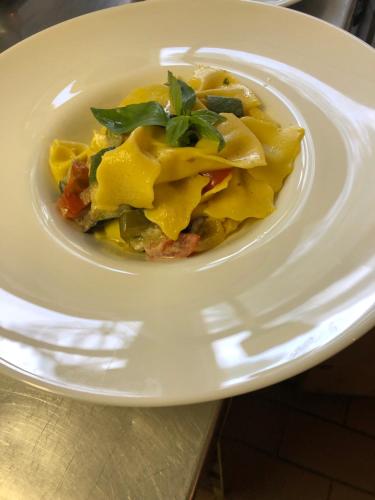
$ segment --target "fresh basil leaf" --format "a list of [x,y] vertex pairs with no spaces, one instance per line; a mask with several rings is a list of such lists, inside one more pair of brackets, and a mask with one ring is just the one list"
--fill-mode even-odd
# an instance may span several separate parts
[[183,81],[182,80],[178,80],[179,85],[180,85],[182,96],[182,107],[181,114],[188,115],[191,113],[192,109],[193,108],[196,101],[196,94],[193,88],[191,87]]
[[205,120],[198,116],[191,116],[190,118],[191,124],[193,124],[200,136],[218,142],[218,152],[225,146],[225,141],[222,135],[215,127]]
[[199,109],[201,110],[194,111],[192,112],[192,116],[197,116],[203,119],[212,125],[216,125],[225,121],[226,121],[226,118],[213,111],[207,110],[209,109]]
[[182,110],[182,93],[181,88],[176,77],[174,76],[172,72],[168,71],[169,96],[172,108],[175,115],[180,115]]
[[145,103],[133,104],[124,107],[109,109],[105,109],[91,108],[92,113],[99,122],[114,133],[119,134],[128,133],[140,126],[152,126],[150,125],[166,126],[168,119],[167,115],[162,106],[158,103],[154,101],[150,101]]
[[208,109],[217,113],[232,113],[239,117],[244,116],[244,111],[242,102],[240,99],[228,97],[208,95],[205,103]]
[[181,115],[181,116],[174,117],[169,120],[166,127],[166,140],[168,144],[175,147],[180,146],[180,140],[188,129],[190,124],[190,117]]
[[194,90],[187,84],[183,81],[178,79],[174,76],[172,72],[168,71],[168,82],[170,90],[169,92],[172,109],[175,115],[189,115],[196,101],[196,95]]
[[199,140],[200,137],[198,131],[192,127],[190,127],[181,137],[179,141],[179,145],[182,147],[194,147]]
[[104,148],[95,154],[91,156],[90,161],[90,163],[89,184],[93,184],[96,180],[96,173],[102,159],[102,157],[106,152],[111,150],[115,148],[115,146],[111,146],[111,147]]

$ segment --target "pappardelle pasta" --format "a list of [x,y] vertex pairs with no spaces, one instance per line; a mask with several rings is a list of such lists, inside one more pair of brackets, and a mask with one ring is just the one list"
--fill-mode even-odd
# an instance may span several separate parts
[[92,112],[102,127],[94,132],[90,145],[54,139],[50,147],[49,162],[52,175],[60,190],[57,205],[63,217],[73,220],[86,232],[93,232],[98,239],[111,242],[126,253],[145,253],[150,259],[180,258],[206,251],[220,244],[246,220],[265,218],[274,211],[274,201],[286,177],[291,173],[295,159],[299,153],[304,130],[296,126],[283,128],[268,116],[256,95],[227,71],[209,67],[197,67],[192,79],[187,82],[168,72],[168,82],[134,89],[116,108],[108,109],[91,108]]

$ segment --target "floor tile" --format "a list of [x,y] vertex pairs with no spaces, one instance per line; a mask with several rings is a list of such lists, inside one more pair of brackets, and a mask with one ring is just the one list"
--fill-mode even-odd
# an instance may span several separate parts
[[349,487],[337,483],[333,483],[331,493],[329,500],[374,500],[375,496],[367,494]]
[[313,392],[317,392],[333,394],[341,394],[357,396],[375,396],[374,356],[375,354],[375,328],[363,337],[343,351],[337,355],[311,370],[305,375],[303,385],[306,390]]
[[347,397],[312,393],[303,391],[298,384],[282,383],[270,387],[263,390],[258,393],[261,397],[286,404],[291,407],[338,423],[344,423],[347,410],[348,401]]
[[355,429],[362,431],[371,435],[375,437],[375,398],[353,398],[349,408],[347,419],[347,425]]
[[288,409],[277,402],[264,400],[258,397],[256,393],[253,395],[246,395],[237,397],[233,399],[229,415],[224,430],[224,436],[230,438],[235,439],[266,451],[276,453],[279,447],[284,430],[288,413]]
[[245,445],[225,438],[222,442],[222,448],[224,483],[226,494],[224,499],[229,500],[327,500],[330,482],[326,479],[280,460],[267,454],[256,450]]
[[335,424],[330,423],[296,412],[291,414],[288,423],[280,450],[280,456],[302,466],[343,482],[375,494],[375,439],[363,435]]

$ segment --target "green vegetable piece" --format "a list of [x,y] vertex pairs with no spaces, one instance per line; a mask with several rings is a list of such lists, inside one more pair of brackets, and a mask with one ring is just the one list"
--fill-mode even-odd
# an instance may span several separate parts
[[112,211],[98,209],[91,206],[89,212],[85,212],[77,218],[75,220],[84,232],[89,232],[94,231],[101,228],[106,221],[113,219],[117,219],[121,216],[124,211],[132,209],[127,205],[121,205],[116,209]]
[[151,225],[150,221],[146,218],[142,209],[133,209],[135,210],[125,211],[119,218],[119,225],[121,238],[128,243],[136,238],[141,238],[144,231]]
[[170,89],[170,100],[173,110],[174,114],[179,115],[189,115],[196,101],[196,95],[194,89],[193,89],[183,81],[178,79],[174,76],[172,72],[168,71],[168,82]]
[[62,194],[64,191],[67,183],[63,180],[61,180],[58,185],[60,193]]
[[115,146],[111,146],[111,147],[104,148],[102,149],[97,153],[90,158],[90,164],[89,183],[90,185],[96,182],[96,173],[99,166],[101,162],[103,156],[106,152],[111,150],[115,148]]
[[108,109],[91,108],[92,113],[99,122],[114,133],[118,134],[129,133],[138,127],[143,126],[151,126],[153,125],[166,127],[168,119],[166,112],[160,104],[154,101],[149,101],[149,102],[137,104],[132,104],[124,107]]
[[208,122],[202,118],[198,116],[191,116],[190,120],[198,132],[200,137],[204,137],[214,141],[218,142],[218,152],[225,146],[225,141],[221,133],[212,125]]
[[226,118],[213,111],[211,111],[207,109],[199,109],[201,110],[194,111],[192,112],[192,116],[197,116],[203,119],[212,125],[216,125],[225,121],[226,121]]
[[244,111],[242,101],[239,99],[220,96],[207,95],[206,100],[206,105],[208,109],[217,113],[232,113],[239,117],[244,117]]
[[225,232],[221,221],[210,217],[199,217],[192,222],[191,228],[191,232],[199,235],[200,239],[197,247],[195,252],[203,252],[215,247],[221,243],[225,240]]
[[180,140],[188,129],[190,124],[190,120],[189,116],[185,116],[181,115],[170,119],[167,124],[166,131],[166,137],[167,143],[174,147],[181,146]]

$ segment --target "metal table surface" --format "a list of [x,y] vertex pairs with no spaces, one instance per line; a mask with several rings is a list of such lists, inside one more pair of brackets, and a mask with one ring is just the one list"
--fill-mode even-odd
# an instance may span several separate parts
[[102,406],[79,402],[37,390],[15,381],[2,377],[0,383],[0,500],[97,500],[101,499],[166,500],[190,498],[218,415],[219,403],[211,403],[170,408],[144,409]]
[[[190,498],[192,493],[219,414],[221,403],[217,402],[173,408],[145,409],[109,407],[83,403],[47,393],[2,376],[0,382],[0,500],[39,500],[44,499],[65,500],[130,499],[141,500]],[[132,2],[125,0],[0,0],[0,51],[4,50],[20,40],[53,24],[94,10]],[[348,27],[356,0],[304,0],[293,8],[322,18],[341,27]]]

